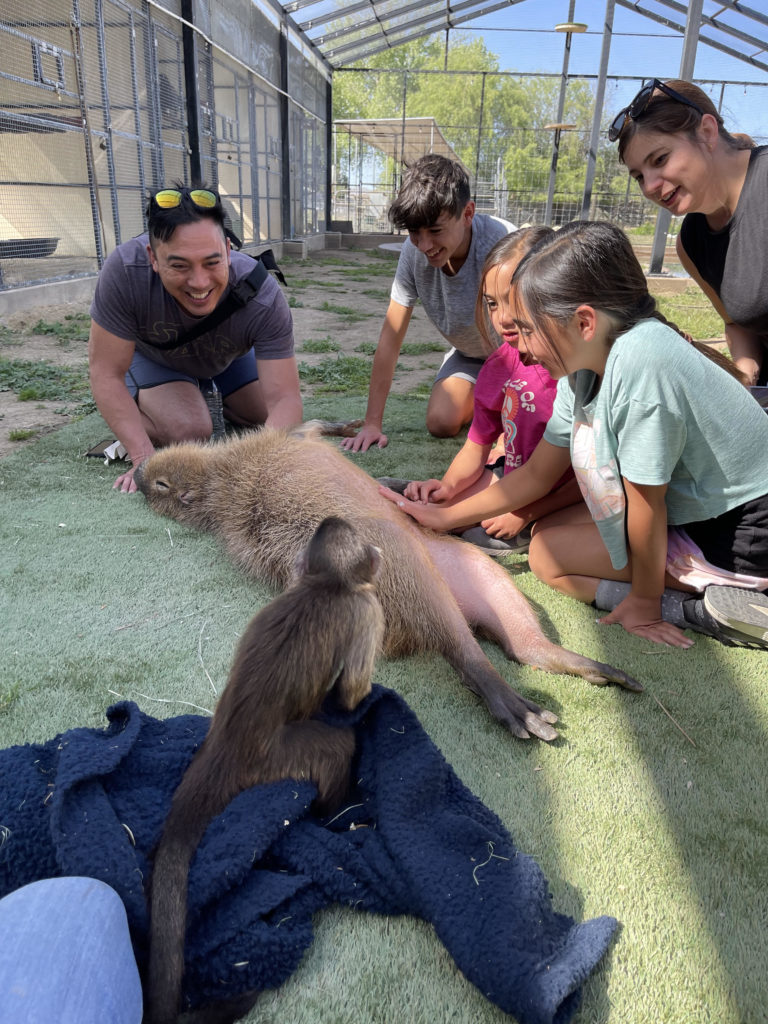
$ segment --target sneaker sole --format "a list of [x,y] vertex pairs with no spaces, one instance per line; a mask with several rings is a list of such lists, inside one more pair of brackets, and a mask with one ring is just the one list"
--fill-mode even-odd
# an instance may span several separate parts
[[746,637],[752,642],[756,641],[768,647],[768,597],[761,592],[731,587],[716,586],[707,588],[704,595],[704,607],[719,624],[727,629],[733,638]]

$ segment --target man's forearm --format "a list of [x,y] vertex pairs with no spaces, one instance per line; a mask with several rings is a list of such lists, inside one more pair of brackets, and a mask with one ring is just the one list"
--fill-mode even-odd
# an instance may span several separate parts
[[297,395],[287,395],[282,397],[270,408],[265,422],[266,426],[281,428],[293,427],[302,422],[303,414],[303,405],[301,397]]
[[154,452],[154,444],[147,433],[138,407],[121,380],[95,380],[91,378],[91,388],[94,400],[100,413],[117,438],[125,447],[134,465]]

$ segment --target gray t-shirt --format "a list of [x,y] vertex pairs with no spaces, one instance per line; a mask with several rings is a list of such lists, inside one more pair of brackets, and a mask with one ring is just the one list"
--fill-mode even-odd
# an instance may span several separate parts
[[[292,317],[287,302],[274,278],[268,276],[257,295],[217,327],[181,347],[167,351],[156,348],[152,343],[169,341],[196,324],[199,319],[185,312],[163,286],[159,276],[151,267],[146,249],[148,236],[144,234],[119,245],[109,256],[100,272],[90,312],[95,323],[117,337],[134,342],[139,351],[152,361],[196,377],[212,377],[224,371],[233,361],[253,348],[257,359],[275,359],[290,358],[294,350]],[[254,269],[254,260],[246,254],[232,251],[229,275],[231,287]]]
[[601,534],[615,568],[626,566],[625,505],[622,477],[638,485],[668,485],[665,500],[669,525],[681,526],[714,518],[748,501],[768,493],[768,416],[745,388],[722,368],[718,367],[666,325],[655,319],[641,321],[612,344],[600,388],[594,372],[583,369],[559,381],[553,411],[543,438],[558,447],[570,447],[573,467],[591,514]]
[[467,259],[454,276],[448,276],[439,268],[432,267],[423,253],[407,239],[403,245],[391,291],[391,299],[403,306],[412,307],[420,300],[429,319],[453,347],[469,357],[483,358],[487,355],[482,337],[475,324],[475,305],[481,281],[481,271],[488,252],[498,240],[516,229],[510,222],[488,215],[476,214],[472,221],[472,235]]

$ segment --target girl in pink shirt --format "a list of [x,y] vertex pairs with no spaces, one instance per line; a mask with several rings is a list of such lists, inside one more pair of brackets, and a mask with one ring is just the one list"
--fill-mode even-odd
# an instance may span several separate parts
[[[490,353],[479,373],[475,388],[473,418],[465,444],[457,454],[441,480],[411,481],[403,492],[410,500],[451,505],[484,489],[525,463],[541,438],[552,411],[557,384],[541,365],[524,362],[517,348],[518,334],[513,321],[509,298],[511,278],[519,262],[536,242],[552,233],[552,229],[539,226],[523,228],[504,237],[490,250],[484,264],[476,308],[476,321]],[[535,519],[582,500],[570,469],[549,495],[530,505],[484,520],[478,525],[462,532],[461,536],[495,554],[526,551],[530,540],[530,525]],[[488,459],[500,434],[503,435],[504,455],[488,466]]]

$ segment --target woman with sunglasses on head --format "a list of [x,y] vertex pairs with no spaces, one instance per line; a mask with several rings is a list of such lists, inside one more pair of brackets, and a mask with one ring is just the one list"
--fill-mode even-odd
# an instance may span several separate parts
[[732,357],[751,385],[768,383],[768,235],[768,146],[755,146],[747,135],[729,133],[710,98],[699,87],[682,80],[660,81],[654,78],[614,120],[608,131],[610,141],[617,141],[619,156],[648,199],[683,219],[676,247],[683,266],[703,290],[725,322],[725,334]]
[[[150,195],[147,208],[148,232],[115,247],[100,272],[91,309],[89,356],[91,387],[96,406],[127,452],[133,467],[113,484],[124,492],[134,492],[133,468],[160,446],[180,441],[209,439],[215,424],[203,391],[219,391],[226,419],[243,426],[291,426],[301,421],[302,411],[290,309],[276,281],[264,271],[255,295],[245,302],[230,302],[258,266],[252,257],[232,250],[220,195],[206,188],[190,188],[179,185]],[[207,325],[206,318],[220,308],[231,309],[226,317]]]

